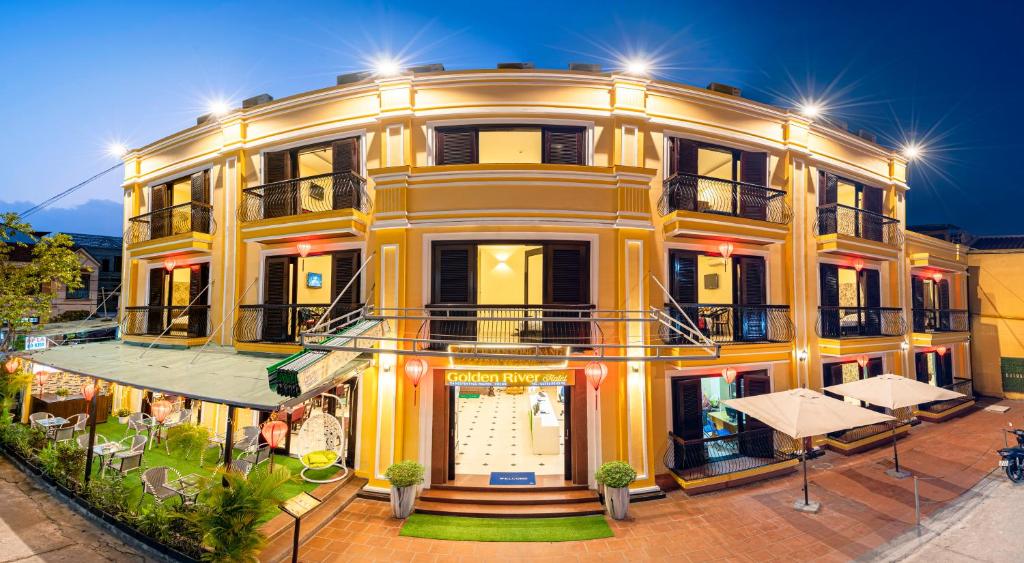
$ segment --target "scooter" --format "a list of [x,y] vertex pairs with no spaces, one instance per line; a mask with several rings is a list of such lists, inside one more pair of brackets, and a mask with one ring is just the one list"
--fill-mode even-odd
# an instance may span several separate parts
[[1002,459],[999,462],[1000,467],[1004,468],[1007,475],[1011,481],[1018,482],[1024,479],[1024,430],[1016,429],[1005,430],[1014,434],[1018,443],[1016,447],[1010,447],[997,450]]

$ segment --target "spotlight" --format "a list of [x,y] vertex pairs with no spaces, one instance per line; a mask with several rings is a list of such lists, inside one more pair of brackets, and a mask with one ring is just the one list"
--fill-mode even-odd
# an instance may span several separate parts
[[388,57],[381,57],[374,62],[374,70],[376,75],[385,77],[390,76],[395,76],[401,72],[401,65],[398,60]]
[[625,62],[625,69],[629,74],[638,75],[644,75],[648,74],[650,67],[649,63],[642,59],[632,59]]
[[123,158],[129,151],[128,147],[122,143],[118,142],[113,142],[107,145],[106,151],[108,154],[116,158]]
[[920,146],[914,143],[910,143],[903,147],[903,154],[907,159],[912,160],[918,158],[922,156],[924,151]]
[[222,99],[209,101],[207,108],[208,113],[209,113],[215,117],[221,117],[227,114],[231,111],[230,103]]

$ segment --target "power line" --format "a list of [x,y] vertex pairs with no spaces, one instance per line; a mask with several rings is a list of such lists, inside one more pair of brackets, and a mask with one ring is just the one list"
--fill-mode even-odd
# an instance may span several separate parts
[[114,170],[123,166],[123,163],[119,162],[118,163],[96,174],[74,186],[55,195],[44,201],[21,213],[19,217],[24,218],[51,205],[109,173]]

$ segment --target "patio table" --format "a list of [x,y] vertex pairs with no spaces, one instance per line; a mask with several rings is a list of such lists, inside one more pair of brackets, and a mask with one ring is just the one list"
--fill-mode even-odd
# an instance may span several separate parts
[[105,472],[106,465],[104,457],[112,455],[125,449],[124,445],[118,442],[105,442],[107,443],[97,444],[92,447],[95,456],[96,454],[100,459],[100,472],[102,476]]
[[67,419],[60,417],[54,417],[36,421],[36,424],[45,428],[48,429],[52,427],[59,426],[66,424],[68,421]]
[[154,430],[157,430],[156,435],[158,440],[160,436],[159,428],[163,425],[154,418],[144,418],[140,423],[147,428],[147,449],[152,449],[154,441],[153,437],[154,433]]
[[191,473],[170,481],[164,486],[178,493],[181,499],[183,505],[190,505],[195,504],[198,496],[202,489],[201,486],[202,478],[199,474]]

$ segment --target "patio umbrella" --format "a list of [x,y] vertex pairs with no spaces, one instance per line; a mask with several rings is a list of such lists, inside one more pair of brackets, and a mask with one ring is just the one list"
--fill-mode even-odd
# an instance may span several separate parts
[[[874,377],[827,387],[824,390],[885,408],[891,412],[896,409],[908,407],[932,401],[952,400],[963,397],[963,394],[894,374],[883,374]],[[892,428],[892,440],[895,464],[895,469],[887,473],[899,479],[905,477],[910,473],[900,472],[896,439],[896,423]]]
[[[824,395],[818,392],[803,388],[722,401],[726,406],[746,414],[795,439],[803,439],[836,431],[893,420],[893,417],[856,406]],[[808,448],[805,441],[802,456],[804,483],[804,498],[802,506],[798,500],[793,507],[800,510],[816,512],[820,503],[809,503],[806,457]]]

